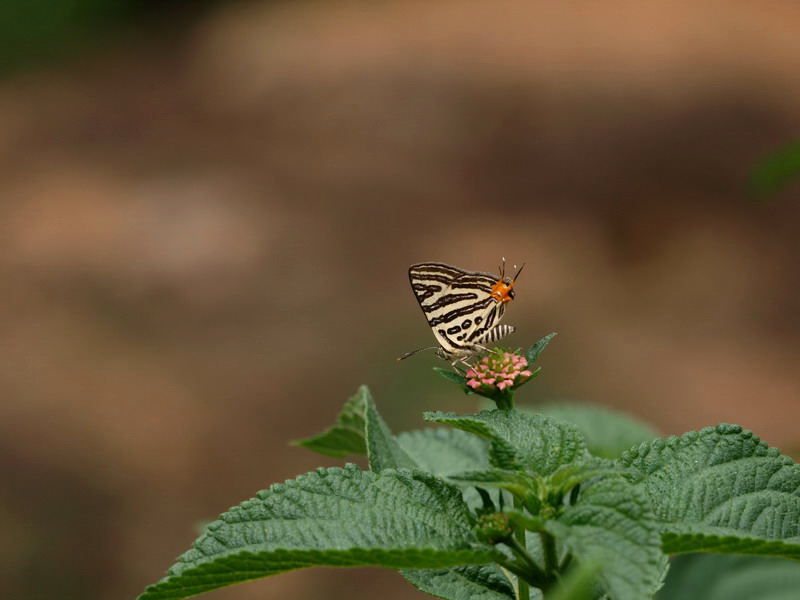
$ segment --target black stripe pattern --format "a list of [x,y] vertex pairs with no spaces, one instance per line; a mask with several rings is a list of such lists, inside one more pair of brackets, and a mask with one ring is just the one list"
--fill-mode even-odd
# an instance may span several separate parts
[[495,342],[514,331],[514,326],[498,325],[505,311],[505,303],[491,296],[492,287],[499,281],[498,277],[485,272],[471,272],[442,263],[420,263],[409,267],[409,277],[412,289],[442,351],[440,355],[447,359],[468,357],[480,351],[479,346]]

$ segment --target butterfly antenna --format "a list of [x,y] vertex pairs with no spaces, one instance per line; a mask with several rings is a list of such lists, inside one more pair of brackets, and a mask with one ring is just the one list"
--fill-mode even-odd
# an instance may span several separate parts
[[502,262],[500,266],[499,264],[500,278],[502,279],[504,278],[505,272],[505,264],[506,260],[505,257],[502,257]]
[[522,271],[526,263],[522,263],[524,264],[517,270],[515,275],[512,281],[512,285],[516,280]]
[[410,352],[405,353],[403,356],[397,358],[396,360],[399,361],[403,360],[419,352],[427,350],[436,349],[440,346],[430,346],[432,347],[427,347],[418,349]]

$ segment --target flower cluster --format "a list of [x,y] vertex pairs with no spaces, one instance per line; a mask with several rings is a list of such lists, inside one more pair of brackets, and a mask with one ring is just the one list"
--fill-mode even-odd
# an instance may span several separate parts
[[532,376],[532,372],[527,369],[528,363],[525,357],[509,352],[493,352],[481,360],[466,372],[467,381],[466,385],[478,392],[505,391],[522,384]]
[[513,530],[509,523],[509,514],[500,512],[493,512],[495,513],[484,514],[480,516],[477,531],[477,536],[487,543],[494,544],[504,542],[510,539],[513,534]]

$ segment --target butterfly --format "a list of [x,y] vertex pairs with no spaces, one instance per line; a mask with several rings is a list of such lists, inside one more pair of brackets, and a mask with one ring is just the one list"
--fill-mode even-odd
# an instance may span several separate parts
[[459,361],[469,366],[467,359],[486,349],[484,345],[495,342],[516,330],[512,325],[499,325],[507,303],[515,298],[513,287],[524,265],[516,273],[513,278],[505,277],[505,259],[502,260],[499,278],[489,273],[468,271],[443,263],[434,262],[414,264],[409,269],[409,277],[412,289],[439,345],[419,349],[399,357],[398,362],[422,350],[435,349],[438,356],[451,362],[454,367]]

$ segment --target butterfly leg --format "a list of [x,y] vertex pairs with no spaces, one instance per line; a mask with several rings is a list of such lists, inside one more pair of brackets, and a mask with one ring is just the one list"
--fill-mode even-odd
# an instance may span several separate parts
[[451,363],[451,366],[457,371],[459,370],[456,365],[459,363],[461,363],[467,367],[467,370],[472,369],[473,367],[464,357],[460,357]]

